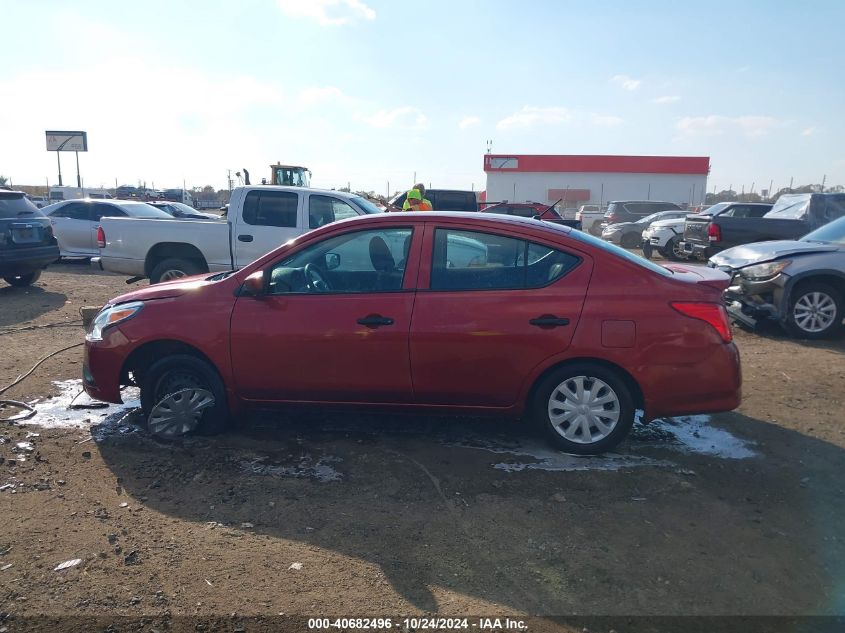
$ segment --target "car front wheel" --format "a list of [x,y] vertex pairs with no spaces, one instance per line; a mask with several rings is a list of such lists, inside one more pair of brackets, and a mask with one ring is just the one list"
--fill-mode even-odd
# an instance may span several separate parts
[[627,436],[634,422],[634,408],[630,390],[617,372],[598,364],[588,363],[579,363],[557,369],[544,378],[535,392],[533,404],[534,417],[542,433],[554,444],[564,452],[583,455],[596,455],[613,448]]
[[845,305],[842,293],[834,287],[822,282],[810,282],[799,286],[797,290],[793,292],[787,321],[788,328],[795,335],[802,338],[819,339],[832,336],[841,330]]
[[39,279],[42,271],[38,270],[24,275],[4,277],[4,280],[9,284],[16,287],[23,287],[31,285]]
[[688,259],[688,254],[683,251],[681,247],[681,240],[677,237],[673,237],[660,251],[662,256],[672,261],[682,261]]
[[177,354],[162,358],[151,365],[143,374],[141,385],[141,405],[150,433],[164,439],[175,439],[187,433],[210,435],[222,432],[228,424],[229,418],[224,384],[215,369],[205,361],[191,355]]

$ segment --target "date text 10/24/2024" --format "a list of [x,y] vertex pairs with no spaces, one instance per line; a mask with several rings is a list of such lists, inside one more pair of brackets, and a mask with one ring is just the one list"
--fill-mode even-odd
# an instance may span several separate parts
[[450,618],[428,617],[393,618],[345,618],[309,618],[307,625],[309,631],[329,630],[336,629],[351,630],[355,629],[376,631],[383,630],[453,630],[512,631],[526,631],[528,627],[524,620],[505,618],[490,618],[486,617],[472,618]]

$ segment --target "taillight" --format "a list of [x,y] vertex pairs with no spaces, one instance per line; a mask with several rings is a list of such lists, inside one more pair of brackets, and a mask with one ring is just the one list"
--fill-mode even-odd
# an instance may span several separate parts
[[721,241],[721,229],[719,225],[712,222],[708,224],[707,232],[708,236],[708,240],[711,242],[717,242]]
[[577,211],[575,215],[575,219],[578,221],[581,221],[583,217],[581,211]]
[[97,244],[98,248],[106,248],[106,238],[105,233],[102,227],[98,225],[97,232]]
[[713,327],[719,334],[724,342],[729,342],[733,339],[726,310],[722,304],[703,302],[671,302],[671,307],[680,313],[688,317],[704,321]]

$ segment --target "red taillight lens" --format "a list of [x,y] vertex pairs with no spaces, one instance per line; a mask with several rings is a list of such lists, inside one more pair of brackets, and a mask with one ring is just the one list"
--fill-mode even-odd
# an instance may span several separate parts
[[713,327],[719,334],[724,342],[729,342],[733,339],[726,310],[722,304],[703,302],[671,302],[671,307],[685,316],[704,321]]
[[721,228],[716,224],[711,222],[708,225],[707,233],[708,231],[708,240],[711,242],[716,242],[721,241]]
[[105,248],[106,244],[106,240],[105,233],[102,227],[100,225],[97,229],[97,244],[98,248]]

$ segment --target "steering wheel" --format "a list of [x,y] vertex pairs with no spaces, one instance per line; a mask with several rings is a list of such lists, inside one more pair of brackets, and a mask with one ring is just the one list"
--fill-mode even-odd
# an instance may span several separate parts
[[327,292],[332,289],[314,264],[308,262],[304,269],[304,273],[308,289],[315,292]]

